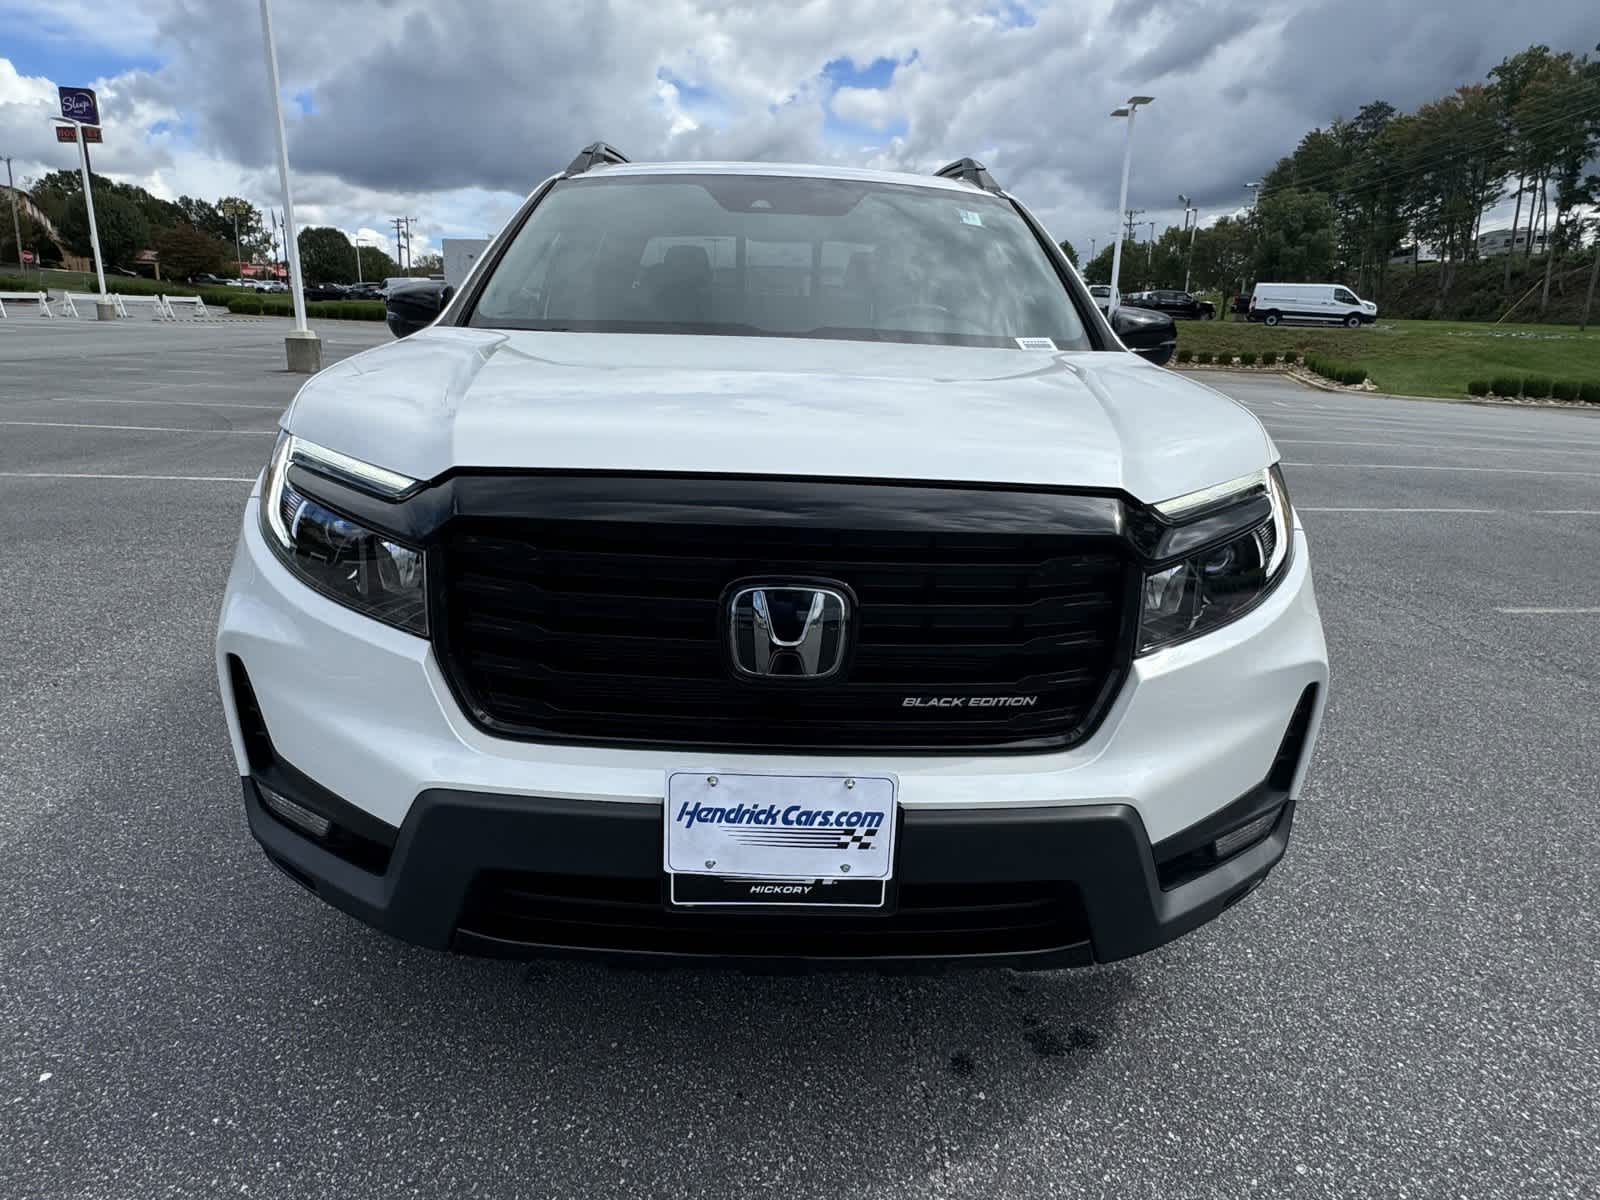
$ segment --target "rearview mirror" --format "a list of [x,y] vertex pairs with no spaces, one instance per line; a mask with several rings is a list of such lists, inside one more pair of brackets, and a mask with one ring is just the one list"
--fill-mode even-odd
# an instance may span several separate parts
[[434,322],[453,296],[454,287],[436,280],[418,279],[413,282],[397,283],[390,287],[386,296],[386,321],[392,333],[398,338],[406,337]]
[[1124,304],[1118,307],[1111,318],[1112,328],[1128,349],[1156,365],[1165,365],[1175,353],[1177,336],[1176,325],[1171,317],[1163,313]]

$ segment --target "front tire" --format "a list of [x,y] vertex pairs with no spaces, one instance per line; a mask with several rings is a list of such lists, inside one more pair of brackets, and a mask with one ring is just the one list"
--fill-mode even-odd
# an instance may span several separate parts
[[1279,313],[1274,311],[1267,313],[1263,319],[1265,324],[1268,326],[1274,327],[1280,324],[1282,319]]
[[1362,323],[1361,319],[1358,315],[1352,314],[1345,318],[1344,323],[1347,328],[1355,329],[1360,327]]

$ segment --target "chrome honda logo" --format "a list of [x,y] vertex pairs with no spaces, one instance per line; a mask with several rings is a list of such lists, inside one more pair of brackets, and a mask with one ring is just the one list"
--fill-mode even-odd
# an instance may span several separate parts
[[729,634],[733,667],[740,676],[759,678],[824,679],[838,673],[845,659],[850,610],[848,598],[842,589],[796,583],[744,587],[733,593],[728,607]]

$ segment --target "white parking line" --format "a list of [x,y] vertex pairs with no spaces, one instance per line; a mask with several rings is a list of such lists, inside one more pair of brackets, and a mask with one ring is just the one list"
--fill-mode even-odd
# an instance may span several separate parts
[[173,475],[91,473],[57,473],[0,471],[0,478],[65,479],[134,480],[153,481],[216,482],[254,484],[256,477],[183,476]]
[[1448,471],[1482,473],[1505,473],[1529,475],[1586,478],[1600,478],[1600,473],[1588,471],[1563,471],[1525,468],[1405,464],[1292,462],[1285,460],[1281,465],[1288,467],[1309,468],[1364,469],[1418,471]]
[[139,399],[122,398],[74,397],[52,397],[47,400],[23,401],[33,403],[56,402],[72,402],[102,404],[163,405],[230,408],[282,412],[287,406],[287,402],[276,405],[218,402]]
[[1499,607],[1495,611],[1505,614],[1516,615],[1595,615],[1600,614],[1600,607]]
[[1319,507],[1295,505],[1296,511],[1304,513],[1405,513],[1436,514],[1455,513],[1489,515],[1559,515],[1600,516],[1600,509],[1590,510],[1530,510],[1491,508],[1400,507],[1374,506]]
[[1274,441],[1280,446],[1303,445],[1315,445],[1399,449],[1415,449],[1441,451],[1521,453],[1528,454],[1600,455],[1600,444],[1591,449],[1564,449],[1539,447],[1451,444],[1411,442],[1383,442],[1327,440],[1274,437]]
[[125,431],[201,434],[230,434],[259,436],[274,435],[279,431],[275,429],[196,429],[176,427],[161,427],[61,422],[0,420],[0,426],[11,426]]

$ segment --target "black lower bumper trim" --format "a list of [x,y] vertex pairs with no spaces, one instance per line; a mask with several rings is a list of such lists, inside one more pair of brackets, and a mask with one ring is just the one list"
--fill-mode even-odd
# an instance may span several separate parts
[[1143,824],[1132,807],[1115,804],[1045,808],[902,811],[891,904],[871,913],[669,910],[661,891],[662,810],[655,805],[429,790],[417,796],[382,875],[359,869],[271,816],[246,778],[243,791],[250,829],[272,859],[328,902],[380,929],[419,945],[491,955],[600,954],[638,962],[732,960],[748,965],[888,965],[938,962],[1039,968],[1112,961],[1150,950],[1210,920],[1258,884],[1285,852],[1292,816],[1292,803],[1266,838],[1199,877],[1163,891]]

